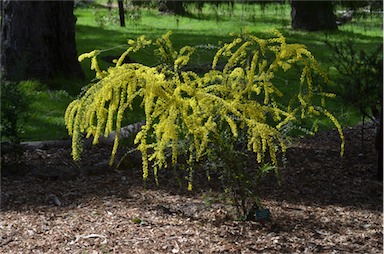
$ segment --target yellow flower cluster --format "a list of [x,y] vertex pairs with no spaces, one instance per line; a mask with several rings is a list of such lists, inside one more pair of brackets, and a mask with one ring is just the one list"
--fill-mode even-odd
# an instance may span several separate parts
[[[92,59],[92,66],[99,81],[92,85],[83,96],[73,102],[68,106],[65,116],[67,128],[73,139],[73,158],[79,160],[82,149],[82,132],[88,137],[93,136],[95,145],[102,134],[106,136],[116,129],[115,143],[112,153],[111,164],[119,143],[119,132],[125,111],[132,109],[132,103],[135,98],[141,98],[147,121],[134,140],[142,154],[144,179],[148,177],[149,162],[153,160],[153,169],[156,176],[158,168],[167,167],[166,150],[172,150],[172,163],[176,163],[179,153],[189,154],[189,162],[198,161],[213,147],[208,145],[213,142],[223,126],[227,126],[234,138],[238,137],[239,133],[246,133],[249,149],[257,155],[257,161],[262,162],[268,152],[273,163],[277,164],[276,153],[280,150],[285,151],[284,137],[280,131],[287,124],[297,119],[297,112],[302,117],[322,113],[331,119],[339,130],[342,140],[343,136],[339,123],[330,113],[321,107],[314,107],[312,102],[313,88],[312,73],[315,71],[325,78],[325,75],[312,55],[303,45],[286,43],[284,36],[277,31],[273,31],[275,37],[268,39],[261,39],[247,33],[238,36],[230,43],[226,44],[219,49],[214,57],[211,70],[201,76],[191,71],[182,71],[181,67],[186,66],[195,48],[187,46],[176,52],[170,40],[170,32],[155,41],[160,55],[169,68],[149,67],[138,63],[123,64],[124,57],[131,52],[136,51],[152,43],[144,37],[128,41],[129,47],[118,60],[115,66],[103,72],[97,67],[97,51],[81,55],[79,61],[87,57]],[[300,86],[306,86],[306,94],[298,93],[299,107],[290,106],[282,108],[275,100],[283,95],[274,85],[275,73],[280,70],[288,71],[296,64],[300,64],[302,71],[300,78]],[[222,57],[226,62],[223,70],[214,70]],[[188,147],[180,151],[179,143],[184,140],[189,140]],[[323,93],[329,97],[333,95]]]

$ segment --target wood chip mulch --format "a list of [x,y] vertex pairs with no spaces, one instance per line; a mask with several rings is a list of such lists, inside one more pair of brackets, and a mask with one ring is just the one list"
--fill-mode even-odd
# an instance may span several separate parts
[[188,192],[184,186],[179,187],[172,173],[160,172],[160,185],[156,187],[151,181],[144,187],[139,166],[133,157],[124,162],[126,167],[117,169],[108,167],[109,147],[95,147],[85,152],[82,161],[75,163],[71,160],[70,149],[39,149],[27,151],[20,155],[4,155],[1,182],[0,253],[298,253],[383,253],[383,183],[376,181],[376,152],[374,148],[374,128],[370,125],[364,127],[364,142],[360,126],[345,129],[346,143],[345,157],[339,157],[339,139],[336,131],[322,132],[313,137],[297,140],[287,152],[285,167],[280,169],[282,182],[279,186],[273,177],[267,178],[260,188],[262,202],[271,212],[271,220],[264,223],[248,221],[235,221],[232,209],[223,196],[206,182],[196,183],[193,191]]

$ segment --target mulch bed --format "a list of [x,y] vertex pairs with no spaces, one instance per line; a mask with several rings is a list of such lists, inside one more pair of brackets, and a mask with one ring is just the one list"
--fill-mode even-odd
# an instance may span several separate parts
[[4,155],[2,159],[0,241],[0,253],[383,253],[383,184],[376,180],[376,152],[374,148],[374,129],[372,125],[365,126],[363,142],[361,126],[345,129],[346,149],[344,158],[339,156],[339,139],[336,131],[321,132],[313,137],[296,140],[286,154],[285,166],[280,169],[282,182],[279,186],[273,177],[267,178],[260,188],[263,205],[271,211],[271,220],[264,223],[249,221],[235,221],[232,209],[219,192],[203,180],[197,179],[194,191],[188,192],[184,186],[180,188],[170,172],[161,172],[159,187],[150,180],[145,187],[141,178],[140,164],[134,156],[128,157],[123,163],[124,167],[117,169],[108,167],[110,147],[93,147],[85,152],[82,160],[78,163],[72,162],[69,148],[53,148],[29,150],[20,155]]

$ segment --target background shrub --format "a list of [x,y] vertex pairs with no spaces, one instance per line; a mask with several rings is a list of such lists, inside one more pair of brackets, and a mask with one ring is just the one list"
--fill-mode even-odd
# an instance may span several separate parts
[[361,113],[363,117],[367,117],[375,121],[379,118],[379,113],[382,107],[383,77],[383,48],[382,44],[378,45],[372,49],[359,48],[352,40],[349,40],[344,42],[335,43],[327,42],[331,49],[335,52],[333,60],[333,65],[340,75],[338,79],[336,80],[338,88],[337,94],[338,93],[344,101],[346,105],[350,105],[357,108]]
[[0,130],[2,141],[5,140],[13,142],[18,143],[21,135],[23,131],[23,123],[27,115],[27,110],[29,102],[28,96],[24,87],[24,83],[20,83],[5,81],[1,81],[1,121]]

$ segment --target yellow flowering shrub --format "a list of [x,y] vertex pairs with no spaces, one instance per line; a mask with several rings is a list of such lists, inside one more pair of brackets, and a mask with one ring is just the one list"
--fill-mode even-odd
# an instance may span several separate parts
[[[248,33],[236,36],[232,42],[225,44],[219,49],[214,57],[211,70],[202,74],[184,70],[195,49],[189,46],[184,47],[178,51],[174,49],[170,40],[170,32],[157,39],[154,43],[142,36],[137,39],[128,41],[128,48],[117,61],[116,65],[106,70],[100,70],[97,63],[98,50],[81,55],[78,59],[91,58],[91,68],[96,71],[97,82],[91,85],[85,93],[68,106],[65,116],[66,124],[73,141],[72,152],[75,161],[81,157],[83,132],[88,137],[93,136],[94,145],[102,135],[107,136],[111,131],[116,131],[111,163],[119,145],[119,132],[125,112],[132,109],[133,99],[140,98],[145,114],[145,124],[135,137],[135,142],[142,155],[143,178],[147,179],[150,162],[156,176],[158,168],[167,167],[167,151],[170,151],[171,162],[175,164],[181,153],[187,156],[190,165],[200,161],[212,152],[214,145],[234,141],[241,135],[246,143],[246,148],[256,155],[257,164],[265,163],[266,154],[271,165],[277,165],[276,152],[286,150],[285,137],[282,131],[285,126],[301,118],[323,114],[333,121],[339,132],[343,143],[343,136],[341,127],[334,116],[325,109],[325,99],[320,106],[313,103],[314,91],[313,74],[319,75],[327,82],[327,77],[311,54],[304,45],[287,43],[284,36],[279,31],[272,31],[272,38],[262,39]],[[289,105],[282,105],[280,99],[285,96],[276,86],[277,72],[297,71],[297,66],[300,70],[297,82],[298,91],[296,97],[291,98]],[[151,44],[157,45],[157,54],[161,57],[163,64],[151,67],[136,63],[123,64],[124,57]],[[335,96],[327,93],[320,93],[323,98]],[[219,63],[224,63],[223,69],[216,69]]]

